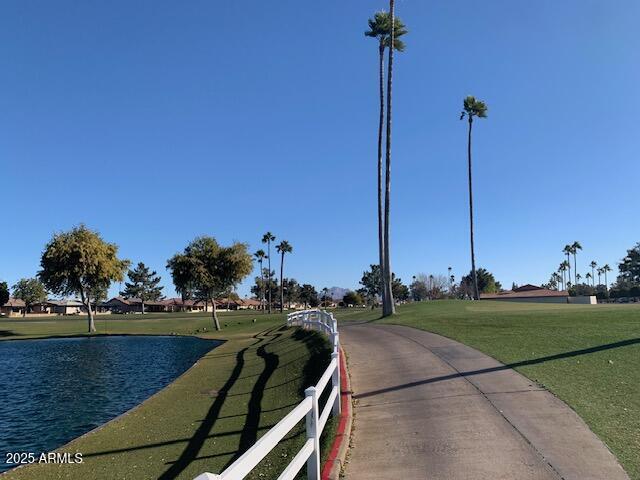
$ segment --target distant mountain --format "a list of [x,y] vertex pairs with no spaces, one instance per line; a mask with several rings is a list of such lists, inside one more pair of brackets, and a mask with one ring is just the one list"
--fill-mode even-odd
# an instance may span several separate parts
[[329,296],[334,300],[342,300],[342,299],[346,293],[350,291],[350,289],[343,288],[339,287],[331,287],[329,290]]

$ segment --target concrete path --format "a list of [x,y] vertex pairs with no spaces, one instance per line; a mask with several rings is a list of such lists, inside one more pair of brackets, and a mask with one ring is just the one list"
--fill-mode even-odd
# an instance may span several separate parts
[[402,326],[362,324],[341,326],[341,342],[347,353],[355,403],[355,419],[351,450],[345,472],[347,480],[406,479],[453,480],[514,480],[529,479],[552,480],[629,480],[613,455],[568,406],[521,375],[476,350],[438,335]]

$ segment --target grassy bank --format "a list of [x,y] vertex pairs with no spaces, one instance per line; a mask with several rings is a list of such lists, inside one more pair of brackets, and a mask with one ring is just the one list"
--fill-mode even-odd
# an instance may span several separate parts
[[[284,318],[278,315],[265,315],[250,312],[223,314],[221,318],[224,329],[218,333],[212,332],[210,315],[177,314],[134,316],[115,316],[97,320],[99,333],[122,334],[179,334],[226,339],[225,343],[207,354],[191,369],[169,386],[132,411],[62,448],[64,452],[83,452],[84,463],[71,465],[33,465],[10,471],[2,479],[84,479],[103,478],[168,479],[179,478],[190,479],[205,471],[219,473],[279,420],[304,397],[303,390],[316,382],[329,360],[330,348],[325,338],[316,333],[283,328]],[[39,320],[12,319],[0,321],[0,335],[4,340],[52,336],[83,334],[87,320],[73,318]],[[304,421],[260,465],[247,479],[276,478],[304,442]]]
[[379,312],[351,310],[336,313],[342,321],[363,320],[406,325],[444,335],[476,348],[511,366],[556,394],[576,411],[614,452],[632,478],[640,480],[640,305],[548,305],[523,303],[439,301],[413,304],[399,307],[397,316],[378,321]]

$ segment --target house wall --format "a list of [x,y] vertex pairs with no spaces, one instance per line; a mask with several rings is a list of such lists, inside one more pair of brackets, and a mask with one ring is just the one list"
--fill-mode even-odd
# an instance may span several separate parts
[[53,308],[53,312],[59,315],[77,315],[81,313],[85,310],[83,307],[75,306],[54,306]]
[[4,307],[0,307],[0,312],[9,317],[13,317],[22,316],[24,308],[22,307],[6,307],[2,306]]
[[569,297],[569,302],[567,303],[574,304],[597,304],[597,300],[596,296],[578,296],[574,297]]
[[515,302],[540,303],[564,304],[568,303],[568,297],[561,296],[563,297],[540,297],[518,298],[495,298],[485,299],[490,301]]

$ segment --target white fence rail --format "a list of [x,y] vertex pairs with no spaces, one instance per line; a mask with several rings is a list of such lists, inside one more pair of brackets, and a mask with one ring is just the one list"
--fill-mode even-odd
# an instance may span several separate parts
[[[305,389],[305,399],[301,402],[279,422],[265,434],[248,450],[232,464],[220,474],[203,473],[194,480],[241,480],[253,470],[294,427],[305,417],[307,441],[278,478],[278,480],[293,480],[306,463],[308,480],[320,480],[320,447],[319,440],[330,415],[340,415],[340,382],[339,337],[336,320],[331,313],[317,309],[290,313],[287,317],[287,325],[322,331],[328,335],[331,341],[333,348],[329,365],[316,385]],[[331,390],[322,412],[319,407],[319,399],[329,384],[331,381]]]

